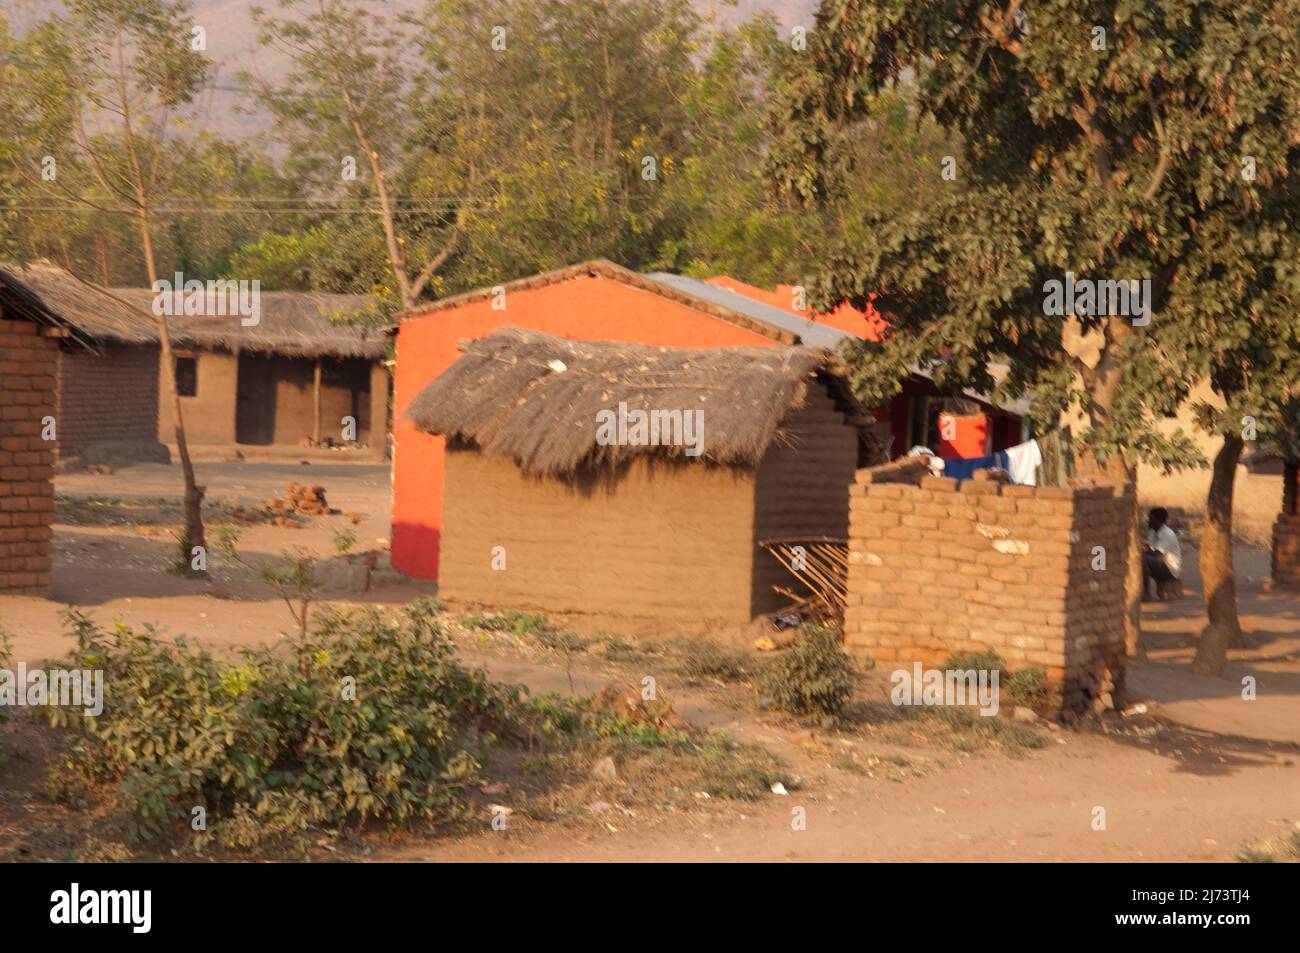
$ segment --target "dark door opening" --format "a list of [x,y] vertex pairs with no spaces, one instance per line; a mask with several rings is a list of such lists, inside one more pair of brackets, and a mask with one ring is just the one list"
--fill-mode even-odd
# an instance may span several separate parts
[[236,419],[236,443],[268,446],[274,442],[276,405],[273,363],[270,358],[257,355],[241,354],[238,361]]

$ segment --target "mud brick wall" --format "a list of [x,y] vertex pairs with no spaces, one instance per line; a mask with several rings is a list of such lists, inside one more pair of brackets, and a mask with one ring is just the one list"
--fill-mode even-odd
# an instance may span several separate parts
[[159,378],[159,353],[157,345],[132,345],[100,344],[100,353],[68,349],[60,352],[57,412],[59,455],[64,459],[78,458],[85,463],[114,463],[138,460],[169,462],[167,450],[158,440]]
[[55,442],[42,440],[42,418],[55,414],[55,385],[58,354],[57,340],[38,335],[38,325],[27,321],[7,320],[0,312],[0,594],[43,593],[49,585],[52,549],[53,482]]
[[1272,549],[1272,578],[1275,586],[1292,590],[1300,590],[1300,514],[1280,513],[1277,518],[1273,528]]
[[[951,656],[996,650],[1011,671],[1036,665],[1045,671],[1048,683],[1059,691],[1063,707],[1109,706],[1123,683],[1124,644],[1123,625],[1126,546],[1124,519],[1128,500],[1109,487],[1042,488],[1008,485],[984,478],[966,481],[930,476],[924,464],[906,461],[857,472],[850,494],[848,599],[844,625],[846,648],[881,661],[938,665]],[[1094,546],[1105,548],[1105,570],[1094,570]]]
[[[754,479],[751,472],[729,468],[636,459],[615,481],[593,477],[585,482],[533,478],[506,458],[485,455],[476,450],[448,448],[439,596],[454,603],[551,612],[578,612],[692,621],[705,618],[744,624],[751,616],[754,545]],[[506,570],[496,572],[491,565],[493,547],[505,547]]]

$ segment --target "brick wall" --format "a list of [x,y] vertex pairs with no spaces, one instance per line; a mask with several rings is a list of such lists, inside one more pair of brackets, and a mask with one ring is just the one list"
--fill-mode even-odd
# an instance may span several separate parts
[[55,381],[58,353],[57,340],[40,336],[36,323],[6,319],[0,312],[0,593],[43,593],[49,585],[52,549],[53,482],[54,442],[42,440],[42,418],[55,414]]
[[1278,515],[1273,527],[1272,550],[1272,578],[1275,585],[1281,588],[1300,591],[1300,514],[1289,514],[1284,512]]
[[77,349],[59,351],[59,381],[57,411],[59,456],[64,460],[77,458],[83,463],[112,463],[137,460],[169,462],[168,450],[158,441],[159,372],[159,348],[155,346],[101,344],[101,355]]
[[[908,461],[858,471],[850,496],[848,603],[844,626],[847,649],[880,660],[937,665],[950,656],[996,650],[1012,672],[1033,665],[1042,668],[1067,709],[1097,703],[1108,706],[1123,683],[1124,641],[1122,622],[1127,551],[1123,520],[1129,501],[1109,487],[1039,488],[1008,485],[986,478],[965,481],[929,476],[924,464]],[[1094,569],[1094,546],[1104,549],[1105,569]]]

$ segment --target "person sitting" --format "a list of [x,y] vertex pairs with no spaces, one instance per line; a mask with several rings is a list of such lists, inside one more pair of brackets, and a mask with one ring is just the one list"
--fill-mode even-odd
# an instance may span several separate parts
[[1157,506],[1150,511],[1144,540],[1143,557],[1143,598],[1147,598],[1150,581],[1156,581],[1156,596],[1160,597],[1166,583],[1177,582],[1180,578],[1182,557],[1180,544],[1174,531],[1169,527],[1167,510]]

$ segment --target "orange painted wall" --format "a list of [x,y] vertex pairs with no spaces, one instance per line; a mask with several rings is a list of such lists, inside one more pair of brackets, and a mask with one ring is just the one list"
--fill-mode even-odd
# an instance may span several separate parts
[[444,439],[420,433],[404,415],[416,393],[459,358],[458,341],[481,337],[501,327],[514,326],[578,340],[611,340],[667,346],[703,348],[765,345],[778,346],[774,340],[664,298],[600,276],[583,276],[544,287],[508,293],[505,310],[492,310],[490,299],[406,319],[398,330],[394,393],[394,425],[392,560],[395,569],[420,578],[437,578],[444,484]]
[[859,311],[845,302],[829,313],[811,312],[807,309],[799,310],[795,308],[794,285],[780,285],[772,292],[727,276],[718,276],[706,279],[706,283],[712,284],[799,316],[812,319],[818,322],[872,341],[880,340],[886,328],[886,323],[879,313],[869,305],[865,311]]

